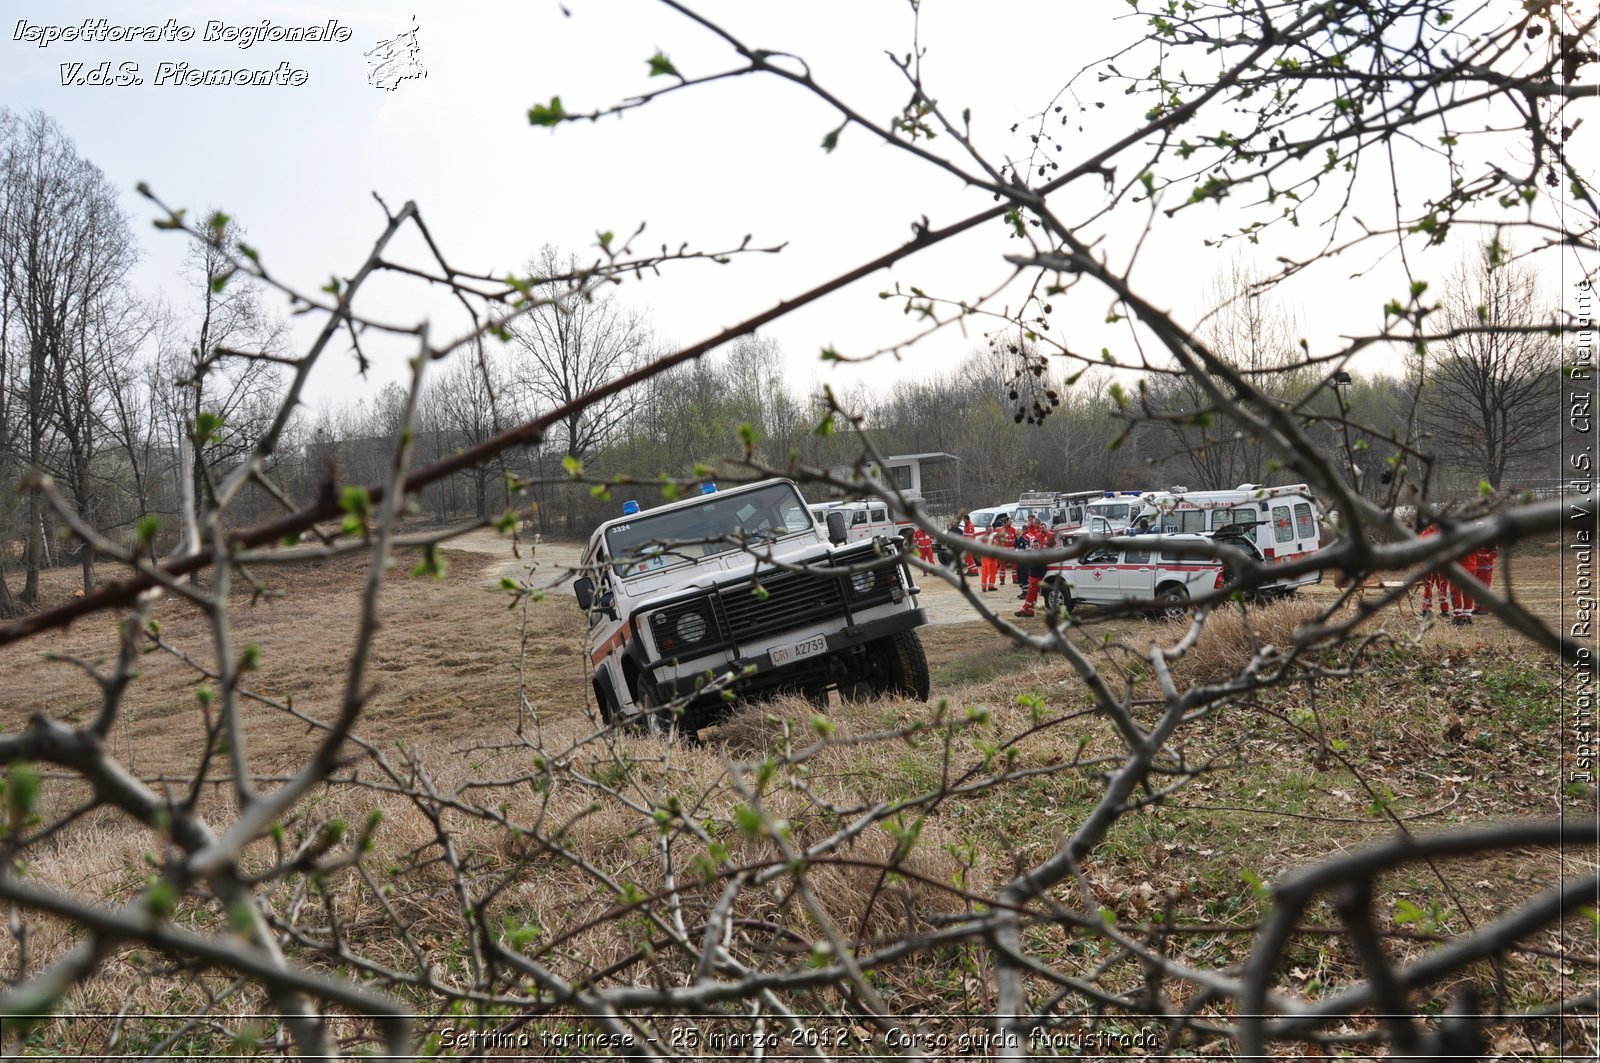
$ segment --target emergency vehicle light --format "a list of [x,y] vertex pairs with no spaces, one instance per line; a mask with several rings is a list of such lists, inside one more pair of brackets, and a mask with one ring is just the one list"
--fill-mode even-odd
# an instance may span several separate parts
[[623,502],[622,515],[632,515],[640,512],[640,506],[637,500],[630,499]]

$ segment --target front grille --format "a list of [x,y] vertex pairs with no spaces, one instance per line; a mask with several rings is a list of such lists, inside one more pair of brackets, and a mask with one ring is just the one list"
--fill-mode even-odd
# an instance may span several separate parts
[[734,639],[746,639],[798,626],[818,618],[842,613],[844,608],[839,580],[835,577],[820,577],[780,571],[760,575],[752,582],[744,582],[721,591],[719,595],[724,620]]

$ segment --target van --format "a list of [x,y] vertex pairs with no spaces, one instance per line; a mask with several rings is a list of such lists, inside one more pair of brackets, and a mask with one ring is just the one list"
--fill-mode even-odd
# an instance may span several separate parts
[[[1195,491],[1176,486],[1166,491],[1144,492],[1131,522],[1147,521],[1149,530],[1166,534],[1206,534],[1234,524],[1253,527],[1252,539],[1267,564],[1284,564],[1313,554],[1321,547],[1320,512],[1306,484],[1267,487],[1243,483],[1233,490]],[[1321,582],[1321,571],[1312,570],[1271,582],[1262,588],[1263,592],[1287,594],[1304,585]]]

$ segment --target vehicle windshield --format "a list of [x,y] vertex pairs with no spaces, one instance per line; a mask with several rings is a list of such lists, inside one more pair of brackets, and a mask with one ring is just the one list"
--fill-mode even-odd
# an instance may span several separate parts
[[1024,524],[1031,518],[1037,518],[1041,523],[1048,524],[1053,523],[1053,510],[1048,506],[1031,506],[1027,507],[1019,507],[1015,515],[1016,522]]
[[1110,521],[1128,521],[1130,508],[1127,503],[1098,503],[1089,505],[1091,512]]
[[704,496],[697,504],[656,514],[641,513],[632,520],[611,526],[605,533],[607,552],[615,571],[624,578],[672,565],[738,550],[741,540],[774,539],[814,528],[807,505],[792,485],[780,482],[749,491]]

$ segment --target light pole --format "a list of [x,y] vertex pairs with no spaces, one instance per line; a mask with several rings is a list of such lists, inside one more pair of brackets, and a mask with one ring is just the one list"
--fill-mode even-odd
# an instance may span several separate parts
[[1350,483],[1359,493],[1360,487],[1361,470],[1356,462],[1349,435],[1349,418],[1348,392],[1353,382],[1351,374],[1341,368],[1333,373],[1331,379],[1338,403],[1340,428],[1343,440],[1345,460],[1348,466]]

